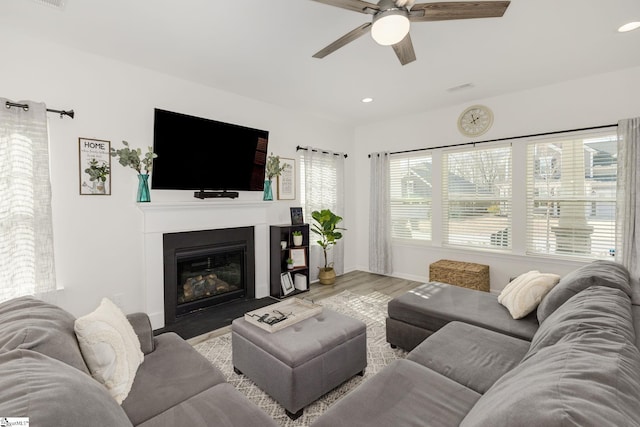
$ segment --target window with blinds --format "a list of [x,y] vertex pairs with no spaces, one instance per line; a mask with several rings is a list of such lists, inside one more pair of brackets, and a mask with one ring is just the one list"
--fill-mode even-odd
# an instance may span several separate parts
[[615,238],[616,193],[617,171],[617,138],[615,132],[593,133],[559,139],[530,142],[527,148],[527,254],[557,254],[588,258],[606,258],[614,255]]
[[511,249],[512,176],[511,146],[493,146],[489,148],[473,148],[443,153],[443,243],[454,246],[475,247],[487,249]]
[[314,210],[330,209],[335,213],[340,215],[343,207],[339,205],[342,195],[342,189],[344,162],[342,157],[315,151],[306,150],[301,153],[299,157],[300,173],[300,196],[303,209],[303,216],[305,223],[314,224],[311,214]]
[[390,159],[390,205],[392,225],[392,238],[398,238],[422,240],[431,240],[432,184],[432,155],[423,153],[418,155],[392,155]]

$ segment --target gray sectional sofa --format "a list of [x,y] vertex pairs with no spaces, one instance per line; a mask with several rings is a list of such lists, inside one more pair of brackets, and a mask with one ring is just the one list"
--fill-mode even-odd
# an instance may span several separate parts
[[624,267],[609,261],[594,261],[565,276],[544,298],[532,315],[522,320],[513,320],[506,309],[498,304],[496,297],[483,292],[440,284],[429,284],[413,293],[394,300],[389,304],[388,342],[411,350],[406,359],[397,360],[333,405],[311,427],[360,426],[461,426],[466,427],[547,426],[640,426],[640,306],[633,304],[631,298],[638,291],[631,288],[629,274]]
[[133,385],[126,399],[119,406],[104,386],[91,377],[80,350],[74,331],[74,316],[56,306],[31,297],[22,297],[0,304],[0,417],[29,417],[31,427],[50,426],[82,427],[125,426],[278,426],[273,420],[225,381],[223,374],[189,344],[173,332],[154,337],[146,314],[137,313],[127,316],[139,338],[144,359],[137,371]]

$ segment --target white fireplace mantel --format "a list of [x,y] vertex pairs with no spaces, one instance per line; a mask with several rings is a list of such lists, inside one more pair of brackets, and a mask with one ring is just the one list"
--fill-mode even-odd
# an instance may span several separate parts
[[142,231],[144,235],[145,285],[146,311],[149,315],[153,329],[164,327],[164,277],[163,254],[163,234],[168,233],[250,226],[254,226],[255,252],[255,286],[256,298],[269,296],[268,269],[268,243],[267,211],[273,202],[255,201],[246,202],[235,200],[204,200],[189,202],[159,202],[139,203],[138,207],[143,213]]

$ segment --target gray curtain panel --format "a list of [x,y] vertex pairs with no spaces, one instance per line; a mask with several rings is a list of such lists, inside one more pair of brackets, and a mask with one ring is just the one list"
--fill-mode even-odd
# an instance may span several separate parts
[[369,224],[369,270],[374,273],[385,274],[390,274],[393,270],[392,262],[391,239],[390,190],[390,169],[389,171],[390,155],[387,151],[378,153],[372,153],[370,157],[370,201]]
[[[637,192],[640,186],[640,118],[623,119],[618,122],[618,158],[617,171],[618,175],[617,182],[617,229],[616,260],[629,270],[634,290],[638,290],[638,281],[640,277],[640,207]],[[640,295],[633,295],[634,304],[640,304]]]

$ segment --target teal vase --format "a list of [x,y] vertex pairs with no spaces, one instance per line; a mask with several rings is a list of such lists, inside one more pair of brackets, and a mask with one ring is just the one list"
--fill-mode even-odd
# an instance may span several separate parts
[[265,201],[269,201],[273,200],[272,184],[272,180],[265,180],[264,185],[263,200]]
[[138,181],[137,202],[150,202],[150,193],[148,183],[149,174],[138,174]]

